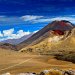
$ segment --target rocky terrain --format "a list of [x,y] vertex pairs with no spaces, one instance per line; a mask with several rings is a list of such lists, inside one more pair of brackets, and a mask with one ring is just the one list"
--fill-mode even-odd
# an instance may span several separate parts
[[[42,72],[38,73],[30,73],[32,72],[23,73],[15,74],[18,75],[75,75],[75,71],[73,70],[61,70],[55,69],[52,69],[48,70],[43,70]],[[10,73],[3,73],[5,74],[1,74],[4,75],[13,75]]]

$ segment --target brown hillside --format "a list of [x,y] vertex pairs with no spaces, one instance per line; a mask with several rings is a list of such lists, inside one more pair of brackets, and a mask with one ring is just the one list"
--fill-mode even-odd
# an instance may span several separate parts
[[53,52],[62,51],[75,51],[75,28],[69,31],[65,31],[64,34],[65,35],[57,35],[53,34],[53,30],[51,34],[50,32],[50,36],[45,39],[41,42],[37,44],[33,45],[32,46],[33,43],[27,47],[22,48],[21,51],[25,51],[26,49],[26,51],[32,49],[33,52],[43,52],[41,53],[48,52],[49,54],[49,51],[53,51],[51,52],[55,51]]
[[[36,33],[26,40],[21,43],[17,45],[18,49],[22,49],[22,48],[32,44],[33,45],[38,43],[42,41],[48,37],[51,36],[50,32],[53,33],[51,32],[52,30],[55,35],[64,35],[65,30],[66,31],[69,31],[74,28],[74,25],[71,23],[67,21],[63,20],[59,21],[54,21],[46,26],[42,29]],[[35,42],[35,43],[34,44],[34,42]]]

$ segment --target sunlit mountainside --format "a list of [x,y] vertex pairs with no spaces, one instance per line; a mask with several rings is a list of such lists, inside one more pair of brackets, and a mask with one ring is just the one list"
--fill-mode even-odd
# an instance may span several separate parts
[[35,51],[41,51],[42,49],[42,52],[47,51],[52,51],[52,50],[54,51],[61,50],[59,51],[63,50],[61,51],[66,50],[74,50],[75,49],[74,44],[75,44],[74,40],[75,36],[74,37],[75,31],[74,25],[67,21],[61,20],[63,21],[53,21],[53,22],[49,24],[45,27],[33,35],[25,41],[19,44],[19,48],[21,45],[22,47],[21,51],[23,51],[23,50],[28,48],[32,48],[32,52],[33,51],[37,52]]

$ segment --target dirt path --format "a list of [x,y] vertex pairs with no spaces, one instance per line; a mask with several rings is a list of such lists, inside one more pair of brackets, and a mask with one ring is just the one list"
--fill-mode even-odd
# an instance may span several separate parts
[[0,70],[1,71],[2,71],[13,68],[14,67],[18,66],[22,64],[31,60],[33,58],[29,58],[31,59],[28,59],[19,63],[8,67],[1,69]]

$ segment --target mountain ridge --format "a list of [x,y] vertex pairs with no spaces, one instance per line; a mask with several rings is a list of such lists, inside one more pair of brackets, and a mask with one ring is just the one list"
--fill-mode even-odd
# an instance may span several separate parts
[[[44,28],[37,32],[38,32],[32,35],[31,37],[19,44],[17,45],[21,47],[22,46],[22,47],[25,47],[32,43],[32,42],[40,38],[40,40],[43,40],[43,38],[40,38],[41,36],[43,37],[46,38],[46,36],[44,34],[49,35],[49,32],[54,30],[60,30],[61,32],[64,32],[64,31],[70,30],[74,28],[74,25],[68,21],[62,20],[61,21],[53,21],[52,23],[50,23],[46,26]],[[60,22],[69,23],[69,24],[67,24],[67,29],[66,26],[65,27],[64,26],[60,26],[60,24],[59,24]],[[58,25],[59,27],[56,26]],[[21,49],[20,47],[19,49]],[[58,24],[59,24],[59,25]],[[59,28],[60,27],[60,28]],[[47,34],[46,34],[47,33]]]
[[54,35],[50,36],[39,43],[34,45],[30,45],[21,49],[20,51],[23,52],[27,52],[31,50],[36,53],[41,53],[39,52],[44,53],[44,52],[47,53],[52,53],[61,52],[59,53],[64,52],[68,51],[67,52],[71,51],[75,52],[75,28],[71,30],[71,34],[70,31],[66,31],[65,34],[66,35],[60,35],[62,36],[57,35],[59,36],[55,35],[57,36]]

